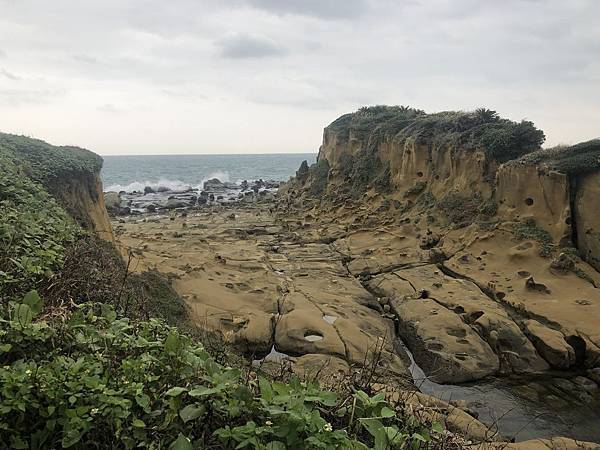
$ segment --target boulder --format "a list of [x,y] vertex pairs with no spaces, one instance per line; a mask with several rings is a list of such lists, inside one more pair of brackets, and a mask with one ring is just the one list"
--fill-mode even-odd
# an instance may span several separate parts
[[165,208],[170,209],[183,208],[188,207],[190,206],[189,202],[180,199],[174,198],[170,198],[167,202],[165,206]]
[[554,368],[565,369],[571,367],[575,362],[575,351],[565,340],[564,335],[560,332],[547,327],[543,325],[539,322],[534,320],[527,320],[524,324],[529,338],[533,343],[535,347],[542,357]]
[[415,359],[432,381],[440,383],[456,383],[477,380],[496,373],[499,368],[499,360],[497,356],[486,342],[468,326],[464,324],[459,316],[430,299],[406,299],[401,301],[392,300],[391,304],[398,321],[398,329],[403,339],[407,344]]
[[215,178],[207,180],[203,184],[203,189],[206,190],[220,190],[224,189],[224,185],[223,184],[219,179]]
[[149,194],[157,192],[152,188],[153,187],[147,186],[145,187],[144,188],[144,194]]

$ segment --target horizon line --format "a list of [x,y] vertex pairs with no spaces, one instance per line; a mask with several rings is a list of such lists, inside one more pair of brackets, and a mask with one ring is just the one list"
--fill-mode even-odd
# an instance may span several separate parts
[[166,154],[103,154],[95,152],[97,154],[102,157],[109,156],[176,156],[242,156],[249,155],[247,156],[256,155],[293,155],[314,154],[318,154],[318,152],[274,152],[252,153],[188,153]]

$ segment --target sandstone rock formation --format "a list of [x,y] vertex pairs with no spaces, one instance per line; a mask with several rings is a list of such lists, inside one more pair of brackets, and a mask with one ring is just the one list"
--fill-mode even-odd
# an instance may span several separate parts
[[317,163],[281,189],[280,209],[319,217],[324,225],[335,217],[342,226],[342,237],[333,245],[346,256],[348,270],[379,296],[387,298],[402,337],[426,372],[436,381],[465,381],[493,374],[542,372],[551,367],[565,369],[580,366],[594,367],[599,364],[600,275],[597,271],[600,254],[600,215],[593,204],[600,190],[600,139],[570,147],[540,150],[544,135],[529,122],[516,123],[500,118],[492,111],[429,114],[405,107],[373,107],[340,117],[326,128]]

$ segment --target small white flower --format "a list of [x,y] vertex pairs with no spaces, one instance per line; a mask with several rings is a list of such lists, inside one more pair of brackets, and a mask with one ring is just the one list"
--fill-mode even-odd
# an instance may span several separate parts
[[28,375],[31,375],[32,371],[29,369],[28,369],[24,372]]
[[268,419],[265,423],[265,425],[270,427],[270,425],[271,427],[273,423],[269,420]]
[[323,430],[327,432],[331,432],[332,430],[332,425],[330,423],[326,423],[323,428]]
[[98,413],[99,411],[99,409],[97,408],[92,408],[91,411],[90,411],[92,415],[94,415]]

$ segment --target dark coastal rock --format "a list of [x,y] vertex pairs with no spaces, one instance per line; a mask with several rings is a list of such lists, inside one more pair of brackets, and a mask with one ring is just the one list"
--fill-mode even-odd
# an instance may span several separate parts
[[180,199],[174,198],[170,198],[167,202],[165,207],[168,209],[183,208],[187,207],[192,205],[188,202]]
[[152,187],[148,186],[147,185],[144,189],[144,193],[145,195],[148,194],[154,193],[156,192]]

